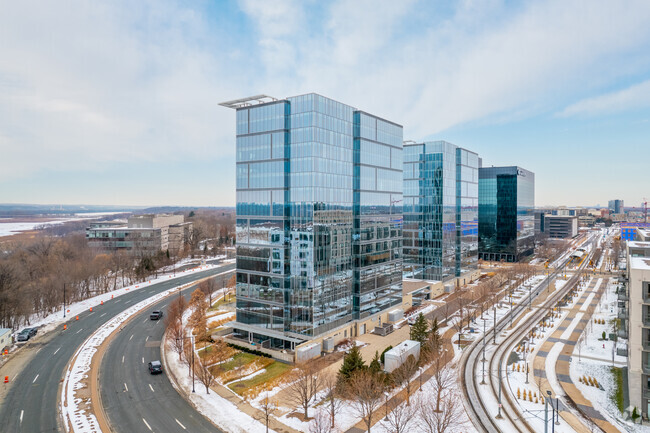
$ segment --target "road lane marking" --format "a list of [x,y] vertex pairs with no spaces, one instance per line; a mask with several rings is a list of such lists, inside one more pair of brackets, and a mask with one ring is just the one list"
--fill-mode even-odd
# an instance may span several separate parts
[[175,420],[179,426],[181,426],[185,431],[186,429],[186,427],[177,419],[175,419]]
[[129,339],[130,342],[132,338],[133,338],[134,334],[133,333]]
[[160,307],[163,308],[164,308],[168,305],[166,304],[164,304]]
[[122,363],[124,363],[124,354],[122,358]]
[[148,335],[145,340],[145,342],[147,342],[149,337]]
[[21,410],[20,417],[20,424],[22,424],[23,417],[24,411],[25,410]]
[[144,357],[142,357],[142,363],[144,363]]
[[127,383],[124,383],[124,387],[126,392],[128,392],[128,388],[126,384]]
[[146,322],[150,319],[145,319],[143,323],[148,323]]
[[154,390],[151,384],[149,384],[149,386],[152,392],[154,392]]
[[16,373],[12,379],[12,382],[15,380],[18,375],[18,373]]
[[144,423],[151,432],[152,430],[152,429],[145,419],[143,417],[142,419]]
[[53,354],[53,355],[57,355],[55,354],[60,350],[60,346]]
[[76,334],[80,333],[83,329],[83,328],[79,329],[75,334]]
[[102,317],[107,314],[105,313],[104,313],[99,316]]
[[35,383],[37,379],[39,376],[39,374],[37,374],[32,383]]

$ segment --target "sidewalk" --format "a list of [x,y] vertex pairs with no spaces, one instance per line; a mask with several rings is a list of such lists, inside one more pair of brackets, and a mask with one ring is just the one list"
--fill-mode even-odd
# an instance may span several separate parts
[[[594,278],[578,300],[574,304],[565,318],[541,346],[534,359],[532,372],[534,377],[541,377],[542,387],[550,390],[555,394],[547,377],[546,358],[556,345],[561,346],[560,352],[555,361],[554,373],[557,381],[569,400],[575,404],[581,413],[587,416],[604,431],[608,433],[619,433],[618,429],[613,425],[599,412],[593,406],[590,400],[586,399],[570,378],[570,361],[576,344],[592,314],[589,310],[585,311],[584,304],[595,289],[598,279]],[[574,430],[580,433],[592,431],[577,416],[562,404],[560,408],[560,415]],[[591,299],[589,307],[595,307],[607,286],[608,280],[601,280],[599,289]],[[568,338],[561,338],[565,331],[571,330],[572,325],[573,329]],[[573,324],[574,320],[579,320]],[[579,313],[580,317],[576,318]]]

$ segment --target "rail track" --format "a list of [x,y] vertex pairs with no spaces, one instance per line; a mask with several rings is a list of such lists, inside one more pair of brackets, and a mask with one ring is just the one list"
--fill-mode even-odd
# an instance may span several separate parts
[[[497,347],[489,362],[488,377],[490,388],[496,399],[501,394],[500,412],[502,418],[507,418],[517,431],[524,433],[535,432],[508,393],[503,391],[505,381],[504,374],[504,366],[514,346],[518,344],[533,327],[547,315],[550,309],[572,290],[579,280],[594,250],[592,247],[590,253],[566,284],[547,299],[544,304],[536,309],[505,338]],[[496,419],[496,414],[490,413],[479,394],[480,380],[475,373],[478,363],[482,361],[483,344],[489,342],[496,332],[498,336],[508,325],[508,321],[513,320],[506,315],[499,320],[486,334],[472,343],[461,359],[461,381],[463,393],[470,418],[475,427],[486,433],[496,433],[502,431]],[[567,258],[546,280],[542,282],[534,289],[535,297],[550,285],[550,280],[560,274],[571,259]],[[522,302],[513,307],[512,316],[517,317],[525,312],[527,307],[526,302]],[[591,238],[588,243],[593,244],[597,238]]]

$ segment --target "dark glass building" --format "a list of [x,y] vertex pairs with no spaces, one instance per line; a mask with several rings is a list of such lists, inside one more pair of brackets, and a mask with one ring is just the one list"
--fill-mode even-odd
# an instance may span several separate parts
[[369,316],[401,303],[402,191],[402,130],[401,126],[316,94],[309,94],[278,100],[263,95],[220,104],[237,110],[237,294],[235,336],[266,347],[278,349],[293,349],[295,345],[357,319]]
[[404,276],[410,278],[446,281],[476,267],[478,251],[478,182],[479,158],[477,154],[444,141],[418,143],[404,143]]
[[479,169],[479,258],[484,260],[514,262],[534,252],[534,231],[535,227],[534,206],[534,173],[516,166],[506,167],[488,167]]

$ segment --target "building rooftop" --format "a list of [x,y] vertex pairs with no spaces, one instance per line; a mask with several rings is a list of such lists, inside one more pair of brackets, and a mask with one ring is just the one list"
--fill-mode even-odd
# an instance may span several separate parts
[[220,103],[217,105],[223,106],[227,108],[236,109],[248,106],[266,103],[276,101],[279,99],[263,94],[258,95],[237,99]]
[[650,248],[650,242],[638,241],[628,241],[628,246],[632,248]]
[[630,269],[641,270],[646,270],[650,271],[650,258],[638,257],[630,257],[629,260],[629,267]]

